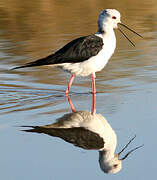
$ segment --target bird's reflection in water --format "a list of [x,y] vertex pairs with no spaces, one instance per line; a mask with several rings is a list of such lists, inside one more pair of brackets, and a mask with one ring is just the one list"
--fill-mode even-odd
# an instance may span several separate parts
[[23,130],[27,132],[32,132],[48,134],[48,135],[56,137],[59,137],[66,141],[84,149],[91,150],[98,150],[99,152],[99,162],[101,170],[106,173],[116,173],[121,170],[122,166],[122,160],[123,160],[132,152],[137,149],[141,147],[142,146],[139,146],[135,148],[130,151],[122,158],[119,157],[120,155],[127,147],[135,137],[131,139],[128,143],[119,153],[115,154],[115,151],[117,143],[117,137],[115,132],[112,128],[108,122],[101,114],[96,114],[95,112],[92,116],[91,112],[85,111],[76,111],[69,97],[68,96],[68,100],[71,106],[73,112],[68,114],[66,114],[62,117],[58,119],[57,119],[55,123],[43,126],[24,126],[27,127],[31,127],[32,129],[27,130]]

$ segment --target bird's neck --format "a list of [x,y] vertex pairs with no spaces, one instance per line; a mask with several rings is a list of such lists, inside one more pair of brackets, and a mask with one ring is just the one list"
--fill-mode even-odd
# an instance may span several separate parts
[[115,34],[113,28],[107,28],[100,30],[100,28],[96,34],[96,35],[100,37],[104,40],[104,48],[106,48],[110,49],[112,53],[114,52],[116,44],[116,39]]
[[114,158],[114,154],[115,150],[111,149],[113,150],[103,150],[99,151],[99,160],[102,160],[103,162],[107,162]]
[[[115,151],[117,143],[116,138],[116,137],[115,133],[111,133],[113,134],[109,137],[111,138],[106,138],[105,137],[106,141],[104,148],[99,151],[99,160],[100,158],[104,161],[106,161],[106,162],[111,160],[115,155]],[[111,140],[112,138],[112,142]]]
[[114,31],[112,26],[109,26],[104,24],[103,26],[99,26],[98,28],[98,32],[96,33],[101,34],[102,34],[102,36],[110,35],[114,35]]

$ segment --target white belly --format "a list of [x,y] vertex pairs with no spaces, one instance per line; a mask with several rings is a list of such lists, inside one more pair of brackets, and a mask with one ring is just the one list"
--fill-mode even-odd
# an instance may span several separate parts
[[[110,58],[112,55],[114,51],[116,46],[116,41],[114,33],[109,39],[107,35],[107,39],[105,36],[103,37],[104,45],[102,50],[95,56],[94,56],[83,62],[77,63],[63,63],[58,66],[69,72],[78,76],[87,76],[91,74],[102,70],[107,63]],[[102,38],[102,35],[98,35],[101,36]]]

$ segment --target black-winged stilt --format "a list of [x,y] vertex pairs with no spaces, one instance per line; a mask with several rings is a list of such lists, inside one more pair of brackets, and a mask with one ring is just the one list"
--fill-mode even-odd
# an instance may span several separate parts
[[13,68],[14,69],[29,67],[46,65],[55,66],[59,67],[71,73],[72,75],[65,93],[67,95],[72,84],[75,76],[86,76],[91,75],[92,85],[92,93],[95,94],[95,72],[100,71],[102,70],[107,63],[114,51],[116,46],[116,41],[115,34],[113,29],[117,29],[118,28],[120,32],[127,38],[132,45],[135,45],[128,38],[118,27],[118,23],[119,24],[123,26],[139,36],[143,37],[137,33],[129,28],[125,25],[121,23],[120,18],[120,14],[117,10],[113,9],[104,9],[100,14],[98,18],[98,32],[94,34],[78,38],[70,42],[53,54],[46,57],[42,59],[37,60],[33,62],[28,63],[22,66]]
[[21,126],[24,127],[28,127],[33,129],[24,130],[24,131],[29,132],[43,133],[51,136],[58,137],[59,137],[66,141],[84,149],[91,150],[91,149],[100,151],[99,152],[99,164],[102,171],[106,173],[116,173],[120,171],[122,167],[122,161],[128,157],[128,155],[137,149],[143,146],[143,145],[136,147],[128,152],[124,157],[120,158],[121,153],[127,148],[130,143],[134,140],[136,136],[133,137],[127,144],[119,153],[115,153],[115,151],[117,144],[117,136],[115,132],[106,119],[100,114],[95,113],[94,115],[87,111],[76,111],[70,99],[70,98],[68,100],[72,109],[73,113],[69,113],[64,115],[60,118],[57,119],[57,122],[48,125],[42,126]]

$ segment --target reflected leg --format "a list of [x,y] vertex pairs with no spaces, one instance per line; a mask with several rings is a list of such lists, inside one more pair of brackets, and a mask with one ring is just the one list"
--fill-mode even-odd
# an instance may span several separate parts
[[76,112],[76,111],[70,98],[67,94],[66,96],[68,101],[70,105],[72,112]]
[[91,74],[92,88],[92,110],[91,114],[94,115],[95,113],[95,102],[96,97],[95,93],[96,95],[95,86],[95,74],[93,73]]

